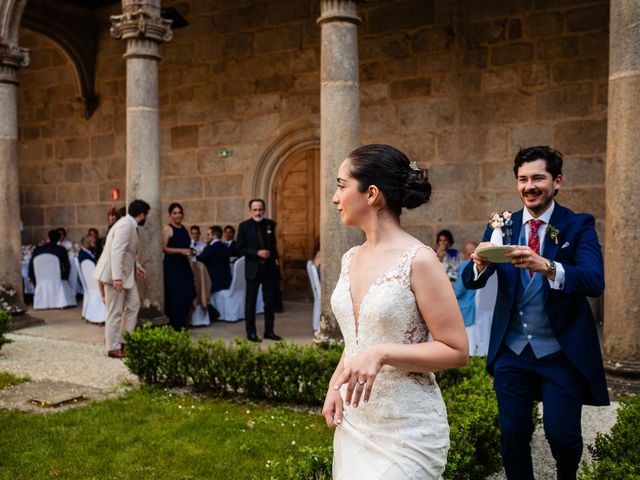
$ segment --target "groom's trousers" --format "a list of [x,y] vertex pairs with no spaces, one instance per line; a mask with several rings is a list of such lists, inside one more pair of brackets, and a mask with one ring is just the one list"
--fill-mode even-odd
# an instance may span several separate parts
[[557,468],[557,479],[562,480],[575,480],[583,448],[581,429],[581,419],[582,399],[581,386],[582,380],[580,374],[561,351],[541,358],[536,358],[531,347],[528,344],[519,356],[503,344],[495,361],[494,384],[499,409],[503,462],[508,480],[534,480],[530,444],[534,428],[532,412],[534,400],[542,400],[545,435],[549,443]]

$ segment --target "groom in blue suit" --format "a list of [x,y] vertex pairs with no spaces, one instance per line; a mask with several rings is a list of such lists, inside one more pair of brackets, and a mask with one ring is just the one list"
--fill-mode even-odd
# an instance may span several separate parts
[[[592,216],[587,214],[577,214],[559,205],[554,199],[562,185],[562,155],[548,146],[521,149],[516,156],[514,166],[518,191],[525,208],[512,214],[511,239],[516,248],[508,255],[509,263],[492,263],[474,253],[463,273],[463,282],[468,289],[482,288],[492,274],[498,275],[498,295],[494,313],[486,368],[494,378],[494,388],[498,401],[504,465],[508,480],[534,480],[530,444],[533,431],[532,410],[534,400],[543,401],[545,434],[556,462],[558,480],[575,479],[583,448],[581,429],[581,405],[607,405],[609,401],[599,341],[594,319],[586,296],[600,296],[604,289],[603,259]],[[488,242],[492,232],[488,227],[482,242]]]

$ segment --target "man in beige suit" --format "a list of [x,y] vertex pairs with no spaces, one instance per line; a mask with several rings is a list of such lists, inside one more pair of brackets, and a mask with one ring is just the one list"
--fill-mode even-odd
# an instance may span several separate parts
[[124,358],[125,354],[122,347],[122,328],[130,332],[136,327],[138,313],[140,306],[140,300],[135,280],[135,272],[144,279],[145,271],[137,262],[136,258],[138,253],[138,240],[137,227],[144,224],[151,206],[142,200],[137,199],[131,202],[128,209],[128,214],[118,220],[111,228],[106,238],[104,249],[96,266],[94,275],[96,279],[104,284],[105,302],[107,309],[107,317],[105,327],[105,336],[107,355],[114,358]]

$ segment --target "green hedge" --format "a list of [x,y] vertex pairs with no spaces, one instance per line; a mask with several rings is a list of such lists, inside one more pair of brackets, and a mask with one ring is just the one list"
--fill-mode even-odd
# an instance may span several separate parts
[[[342,353],[342,346],[333,346],[326,349],[283,342],[274,343],[264,350],[257,344],[238,339],[232,344],[203,337],[194,343],[187,331],[177,332],[168,327],[156,328],[146,326],[125,335],[127,358],[125,362],[131,371],[147,384],[158,384],[170,387],[185,387],[219,396],[242,396],[279,402],[319,406],[323,404],[328,384]],[[470,480],[481,479],[498,470],[501,464],[497,406],[490,378],[484,369],[484,359],[473,358],[466,367],[437,373],[437,378],[447,406],[451,433],[451,445],[445,478],[452,480]],[[291,458],[279,464],[279,475],[270,478],[281,480],[316,479],[331,478],[331,449],[327,446],[303,452],[305,460],[294,465]]]
[[623,401],[618,411],[617,419],[609,434],[597,434],[595,444],[587,446],[593,458],[593,462],[585,467],[579,476],[583,480],[640,480],[640,395]]
[[0,309],[0,350],[3,345],[12,342],[10,339],[6,338],[5,334],[10,330],[11,326],[11,315],[9,312]]

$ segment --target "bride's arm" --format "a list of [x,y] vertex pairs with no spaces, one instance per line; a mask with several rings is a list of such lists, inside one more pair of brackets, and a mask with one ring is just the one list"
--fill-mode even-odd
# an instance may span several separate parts
[[369,399],[375,378],[383,365],[388,365],[411,372],[428,372],[463,366],[468,362],[468,343],[466,331],[453,289],[435,254],[430,250],[420,249],[413,262],[411,277],[411,287],[415,295],[417,305],[431,333],[433,341],[424,343],[410,344],[389,343],[376,345],[366,349],[350,361],[349,366],[343,370],[334,384],[334,390],[338,390],[342,384],[348,384],[344,400],[348,406],[351,400],[356,407],[362,395],[365,402]]

